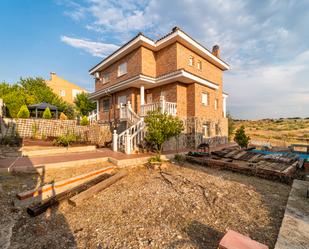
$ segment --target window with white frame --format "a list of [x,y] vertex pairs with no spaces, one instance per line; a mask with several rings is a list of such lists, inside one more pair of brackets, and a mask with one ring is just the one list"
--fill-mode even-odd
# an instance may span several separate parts
[[191,56],[189,58],[188,64],[189,66],[193,66],[194,64],[194,58],[195,57]]
[[207,106],[209,103],[209,94],[207,93],[202,93],[202,105]]
[[110,73],[108,72],[106,73],[104,73],[103,76],[102,83],[105,84],[103,83],[108,83],[110,80]]
[[197,69],[202,70],[202,63],[203,62],[199,61],[197,63]]
[[75,99],[77,95],[81,93],[82,91],[78,89],[72,89],[72,95],[73,101]]
[[127,73],[127,62],[123,62],[125,63],[121,63],[118,67],[118,77],[123,75]]
[[66,95],[65,90],[60,90],[60,96],[63,97]]
[[218,108],[218,99],[215,99],[214,106],[215,110],[219,109]]
[[202,128],[203,136],[204,137],[210,137],[210,125],[208,122],[207,124],[203,124]]

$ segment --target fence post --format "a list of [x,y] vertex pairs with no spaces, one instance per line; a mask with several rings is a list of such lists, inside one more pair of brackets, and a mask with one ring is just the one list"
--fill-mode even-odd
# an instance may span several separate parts
[[118,148],[118,135],[116,130],[114,130],[112,142],[113,142],[113,151],[117,152]]
[[160,103],[161,113],[163,113],[164,115],[165,111],[165,100],[164,96],[160,96]]
[[127,131],[125,135],[125,153],[127,154],[131,154],[131,136],[128,131]]

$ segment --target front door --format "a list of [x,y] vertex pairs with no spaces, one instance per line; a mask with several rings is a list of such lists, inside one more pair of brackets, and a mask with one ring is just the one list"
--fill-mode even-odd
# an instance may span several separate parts
[[125,106],[127,101],[126,102],[126,97],[124,94],[123,96],[119,96],[118,99],[118,104],[120,108],[124,106]]
[[150,93],[151,94],[147,94],[146,97],[146,103],[148,104],[152,103],[152,94]]

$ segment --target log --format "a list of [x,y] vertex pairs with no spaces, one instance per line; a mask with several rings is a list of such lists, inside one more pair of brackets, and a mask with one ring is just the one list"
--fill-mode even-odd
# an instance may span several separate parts
[[54,196],[42,201],[38,204],[32,205],[27,208],[27,212],[30,216],[34,217],[44,212],[50,207],[58,204],[63,200],[67,199],[83,191],[84,191],[93,186],[108,178],[109,174],[102,174],[104,175],[100,175],[97,177],[84,183],[73,188],[60,193]]
[[85,200],[105,189],[110,186],[114,183],[116,182],[127,175],[127,172],[120,172],[116,174],[107,179],[92,187],[84,191],[79,194],[72,197],[68,200],[68,203],[73,206],[76,207],[82,203]]

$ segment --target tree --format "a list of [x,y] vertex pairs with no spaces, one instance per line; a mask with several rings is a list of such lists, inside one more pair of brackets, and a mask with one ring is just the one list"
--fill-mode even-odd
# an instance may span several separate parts
[[84,126],[91,124],[90,123],[87,117],[88,116],[83,116],[80,123],[83,127]]
[[51,119],[52,117],[52,115],[48,106],[44,111],[43,114],[43,119]]
[[22,105],[17,115],[18,118],[28,118],[30,117],[30,113],[26,105]]
[[250,137],[245,134],[245,127],[243,125],[237,130],[236,130],[234,138],[234,140],[241,148],[245,148],[247,147],[250,140]]
[[235,129],[235,126],[234,121],[231,115],[231,114],[228,113],[227,115],[228,121],[228,140],[230,141],[232,140],[232,136]]
[[67,120],[68,118],[62,111],[59,118],[61,119],[59,120]]
[[21,78],[20,81],[15,84],[11,84],[3,83],[0,84],[0,98],[2,98],[7,108],[7,112],[8,116],[13,118],[17,117],[17,115],[22,105],[27,105],[34,104],[42,102],[46,102],[56,106],[60,112],[64,112],[68,117],[72,119],[75,117],[75,113],[74,106],[66,102],[53,92],[51,88],[47,86],[44,79],[39,77],[34,78],[30,77],[28,78]]
[[81,93],[76,95],[74,102],[79,112],[82,116],[88,116],[90,112],[96,109],[96,103],[90,100],[89,99],[89,94],[84,92]]
[[147,128],[147,133],[145,139],[148,143],[153,144],[158,156],[160,156],[162,152],[164,142],[169,140],[171,138],[177,136],[184,130],[183,123],[178,117],[174,117],[166,113],[162,114],[159,109],[153,112],[149,112],[147,118],[146,116],[145,121]]

